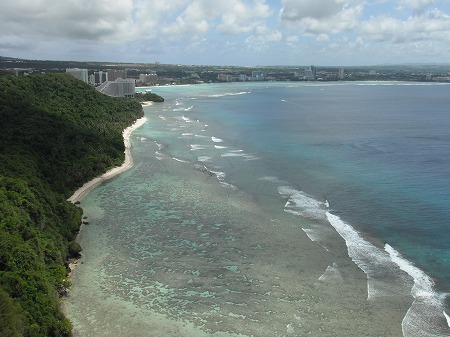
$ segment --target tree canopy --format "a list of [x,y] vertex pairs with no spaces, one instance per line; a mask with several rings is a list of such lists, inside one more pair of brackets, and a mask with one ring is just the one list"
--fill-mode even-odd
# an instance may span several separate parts
[[143,115],[142,107],[134,100],[122,98],[112,98],[99,93],[93,88],[67,74],[41,74],[25,77],[17,77],[9,75],[0,75],[0,336],[71,336],[71,324],[62,314],[59,307],[59,295],[66,284],[67,262],[70,257],[79,253],[80,248],[75,240],[81,222],[82,210],[66,200],[75,190],[86,182],[110,168],[121,164],[124,159],[123,129]]

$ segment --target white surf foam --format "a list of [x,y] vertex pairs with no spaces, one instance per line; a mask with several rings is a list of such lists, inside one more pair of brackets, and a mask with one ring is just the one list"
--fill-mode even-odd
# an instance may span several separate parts
[[[347,247],[349,256],[367,276],[368,299],[373,299],[387,296],[408,295],[407,286],[412,286],[412,282],[404,279],[405,275],[401,276],[396,266],[391,260],[386,252],[364,239],[357,231],[343,221],[337,216],[332,214],[328,211],[329,205],[328,201],[322,202],[310,196],[303,192],[287,186],[279,186],[278,190],[281,195],[288,198],[284,210],[289,213],[312,219],[321,220],[325,220],[332,225],[339,235],[345,240]],[[313,225],[309,228],[303,228],[304,231],[312,241],[317,242],[325,243],[333,237],[332,233],[319,224]]]
[[448,316],[444,313],[445,306],[443,300],[443,296],[435,292],[434,287],[434,281],[420,269],[416,267],[409,261],[402,257],[401,254],[388,244],[385,244],[385,250],[389,255],[392,261],[402,270],[414,279],[414,285],[411,290],[411,294],[415,299],[404,318],[402,324],[402,328],[404,336],[415,336],[432,337],[443,336],[444,331],[436,331],[436,326],[439,326],[439,318],[444,319],[448,322]]
[[244,155],[245,160],[248,161],[260,160],[262,158],[252,155]]
[[221,143],[224,141],[222,139],[214,137],[213,135],[211,138],[213,142],[217,143]]
[[217,149],[225,149],[228,147],[224,146],[214,145],[214,148]]
[[204,145],[198,144],[190,144],[191,150],[191,151],[202,150],[208,149],[212,147]]
[[198,159],[198,161],[203,162],[210,162],[212,159],[212,157],[208,156],[199,156]]
[[279,186],[278,190],[280,194],[288,198],[288,200],[285,205],[285,211],[291,213],[299,215],[308,218],[321,220],[325,219],[324,203],[317,200],[305,194],[304,192],[296,190],[288,186]]
[[450,328],[450,317],[445,313],[447,312],[443,311],[444,317],[446,318],[447,324]]
[[341,273],[336,263],[332,263],[334,264],[328,266],[325,272],[320,276],[318,280],[322,282],[333,281],[342,281],[343,278]]
[[306,234],[310,240],[314,242],[319,241],[320,241],[321,237],[320,233],[319,233],[315,230],[311,228],[302,228],[302,229]]
[[176,160],[174,161],[185,163],[189,163],[189,161],[184,160],[176,158],[177,157],[172,157],[172,159]]
[[340,236],[344,239],[347,246],[349,256],[356,264],[367,276],[367,283],[368,299],[372,300],[394,296],[409,296],[409,290],[413,283],[404,273],[402,273],[392,261],[386,252],[382,250],[363,238],[354,228],[342,221],[339,217],[328,212],[325,213],[329,222],[336,230]]
[[227,152],[229,153],[221,154],[222,157],[242,157],[246,155],[243,153],[231,152]]
[[189,106],[191,107],[183,108],[176,108],[172,110],[174,111],[189,111],[195,106]]
[[211,172],[215,174],[219,181],[223,181],[225,179],[226,175],[226,173],[225,172],[217,171],[212,171],[211,169]]
[[[194,121],[187,117],[183,115],[182,118],[185,122],[189,123],[193,123]],[[186,109],[185,111],[187,111]]]
[[234,96],[248,94],[251,92],[244,91],[242,92],[230,93],[218,94],[210,95],[207,97],[217,98],[215,97],[219,97]]

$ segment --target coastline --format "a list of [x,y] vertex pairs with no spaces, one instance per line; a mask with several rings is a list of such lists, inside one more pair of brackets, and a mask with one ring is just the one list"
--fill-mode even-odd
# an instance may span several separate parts
[[[304,224],[300,217],[289,222],[286,214],[272,213],[258,218],[259,208],[249,207],[242,197],[234,199],[231,192],[216,199],[215,180],[196,176],[197,171],[177,160],[149,155],[145,160],[153,160],[151,167],[152,178],[164,178],[154,185],[155,179],[148,186],[157,186],[154,190],[135,188],[135,192],[148,191],[145,195],[153,202],[161,202],[157,209],[170,215],[173,210],[189,210],[182,225],[174,218],[169,232],[160,226],[165,214],[152,211],[156,204],[146,202],[131,210],[135,204],[134,199],[127,203],[120,200],[109,203],[114,195],[126,196],[133,183],[131,178],[125,186],[117,186],[121,179],[114,180],[114,193],[107,196],[108,216],[101,225],[87,226],[83,239],[86,244],[85,264],[74,277],[77,281],[89,275],[79,288],[79,303],[70,308],[78,314],[81,308],[85,310],[74,322],[79,323],[81,334],[91,332],[93,336],[109,327],[110,322],[132,329],[136,325],[136,332],[153,330],[157,323],[149,321],[149,317],[156,317],[156,312],[144,311],[149,302],[161,311],[165,309],[175,318],[183,316],[183,306],[178,314],[174,304],[165,306],[159,299],[165,293],[170,302],[178,291],[182,300],[189,298],[188,317],[201,317],[203,308],[195,310],[195,303],[209,304],[203,295],[211,296],[211,303],[223,303],[220,308],[212,307],[211,314],[224,313],[212,322],[218,322],[228,314],[235,322],[239,318],[245,319],[245,324],[253,324],[249,318],[259,319],[255,312],[265,314],[264,308],[278,308],[289,303],[302,302],[292,310],[275,310],[262,318],[275,327],[275,319],[269,321],[278,312],[292,314],[284,323],[286,332],[292,334],[300,328],[306,335],[309,329],[324,333],[342,330],[350,334],[354,330],[365,336],[369,328],[374,330],[374,335],[404,335],[405,313],[412,313],[410,290],[401,282],[390,282],[391,277],[382,273],[379,285],[388,284],[388,293],[394,292],[400,297],[399,304],[383,292],[372,292],[375,280],[348,258],[350,247],[339,240],[330,240],[332,244],[323,245],[320,239],[314,244],[324,248],[319,250],[301,235],[297,222],[302,224],[301,228],[314,243],[315,225]],[[181,112],[173,111],[181,125],[177,136],[185,134],[187,126],[196,144],[209,146],[212,155],[211,137],[194,139],[202,125],[179,119]],[[121,213],[125,210],[129,214],[151,214],[147,219],[137,218],[132,221],[124,220]],[[116,240],[115,247],[110,240],[101,245],[102,232],[114,232]],[[130,255],[118,253],[130,242],[138,259],[130,259]],[[155,152],[158,143],[144,141],[135,146],[148,146],[149,151],[138,151],[146,154]],[[217,272],[213,274],[210,263],[203,265],[205,255],[212,261],[217,262]],[[99,270],[110,272],[110,279],[97,280]],[[265,198],[267,190],[260,184],[259,190],[258,202]],[[384,243],[369,237],[372,244],[384,251]],[[237,211],[233,205],[239,205],[239,209],[253,210],[248,216]],[[215,291],[218,286],[227,288],[233,296],[225,297],[229,293]],[[202,252],[197,259],[195,254],[200,245],[205,245],[206,253]],[[124,302],[112,298],[111,292],[116,291]],[[245,303],[251,303],[252,313],[245,313]],[[185,198],[164,198],[164,195],[183,195]],[[167,335],[176,323],[168,321]],[[450,321],[444,310],[439,312],[439,316],[444,315],[449,325]],[[190,214],[202,214],[202,222]],[[269,182],[276,177],[260,175]],[[157,279],[158,284],[139,282]],[[100,313],[95,319],[85,313]],[[178,263],[166,264],[160,261],[164,259]],[[209,135],[220,136],[219,132],[212,131]],[[393,291],[399,287],[407,290],[402,292]],[[143,246],[147,255],[139,255]],[[259,302],[263,308],[254,310]],[[146,176],[142,172],[136,181]],[[383,322],[381,327],[372,322]],[[163,318],[157,316],[163,327]],[[174,278],[174,269],[179,276]],[[95,288],[98,281],[103,283]],[[258,302],[261,294],[265,297]],[[168,155],[172,152],[160,151]],[[120,219],[118,223],[110,220]],[[110,215],[117,208],[117,213]]]
[[[86,183],[81,187],[77,190],[74,193],[71,197],[67,199],[70,202],[74,203],[78,202],[91,190],[105,181],[110,179],[115,176],[129,169],[133,166],[133,160],[131,156],[130,149],[131,148],[130,137],[132,132],[147,122],[147,117],[143,117],[136,120],[135,123],[123,130],[123,137],[125,148],[125,158],[124,163],[120,166],[111,169],[99,176]],[[145,105],[150,105],[147,101]]]

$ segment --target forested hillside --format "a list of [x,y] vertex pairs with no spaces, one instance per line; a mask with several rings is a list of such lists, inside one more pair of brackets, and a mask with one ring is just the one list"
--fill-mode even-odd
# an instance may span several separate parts
[[69,257],[77,255],[81,249],[74,240],[81,221],[81,209],[65,200],[82,184],[112,167],[121,164],[124,159],[124,146],[121,131],[143,115],[141,105],[133,100],[109,97],[99,93],[92,87],[66,74],[48,74],[25,77],[0,76],[0,336],[71,336],[71,325],[59,310],[59,294],[66,284],[66,264]]

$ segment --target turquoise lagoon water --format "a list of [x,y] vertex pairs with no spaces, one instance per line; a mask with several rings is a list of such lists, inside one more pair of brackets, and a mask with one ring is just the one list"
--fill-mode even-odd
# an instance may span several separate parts
[[450,336],[445,314],[447,294],[450,288],[450,98],[448,85],[399,83],[284,83],[276,82],[160,87],[150,88],[165,98],[167,102],[144,108],[149,122],[132,134],[134,168],[91,192],[81,203],[91,223],[79,235],[85,254],[74,275],[72,294],[65,306],[79,336],[210,336],[305,336]]

